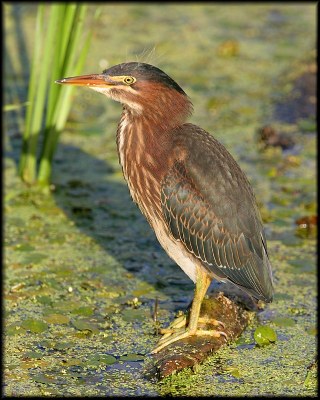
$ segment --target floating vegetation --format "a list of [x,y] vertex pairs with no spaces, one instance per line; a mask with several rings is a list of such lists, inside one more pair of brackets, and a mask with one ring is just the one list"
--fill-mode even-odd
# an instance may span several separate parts
[[33,333],[41,333],[48,329],[48,325],[44,322],[40,320],[30,319],[26,319],[21,323],[21,327],[24,329]]
[[267,326],[260,326],[255,330],[254,334],[254,338],[258,346],[264,346],[268,345],[277,341],[277,335],[276,333],[271,327]]

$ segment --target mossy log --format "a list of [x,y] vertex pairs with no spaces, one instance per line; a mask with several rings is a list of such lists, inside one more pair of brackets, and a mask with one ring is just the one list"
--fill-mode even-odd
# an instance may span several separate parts
[[[227,335],[228,341],[222,334],[220,337],[204,336],[194,336],[177,341],[164,348],[159,352],[153,355],[154,362],[151,367],[149,365],[146,375],[149,378],[155,378],[160,380],[185,368],[192,367],[204,361],[211,353],[215,352],[221,347],[237,339],[247,326],[254,315],[254,311],[258,310],[257,304],[250,298],[245,293],[241,293],[239,289],[229,286],[224,292],[216,291],[210,294],[203,302],[201,308],[200,317],[205,320],[214,319],[223,322],[224,328],[215,328],[221,330]],[[198,325],[200,329],[211,330],[213,326],[204,322]]]

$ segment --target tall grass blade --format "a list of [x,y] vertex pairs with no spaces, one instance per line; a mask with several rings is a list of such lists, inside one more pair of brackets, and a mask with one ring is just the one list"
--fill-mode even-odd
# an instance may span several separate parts
[[67,5],[59,4],[60,11],[59,26],[57,30],[56,39],[56,44],[53,50],[53,64],[49,88],[48,102],[45,127],[52,125],[52,119],[56,104],[61,88],[59,85],[52,84],[56,78],[57,75],[62,69],[63,64],[66,57],[69,57],[66,52],[67,50],[67,45],[71,32],[76,11],[77,6],[73,4]]
[[32,183],[36,180],[37,149],[38,143],[38,138],[42,128],[43,121],[43,117],[45,110],[47,90],[49,79],[49,74],[51,65],[52,49],[54,45],[56,27],[59,23],[59,5],[55,4],[50,7],[50,15],[48,28],[45,42],[44,51],[40,61],[42,67],[38,69],[38,76],[35,78],[37,87],[36,90],[36,96],[34,100],[34,106],[30,124],[30,130],[28,140],[28,147],[25,166],[25,173],[24,178],[27,182]]
[[[29,166],[29,170],[26,166],[29,151],[29,139],[31,128],[31,122],[34,110],[37,84],[37,79],[40,69],[41,51],[43,38],[44,24],[44,5],[39,5],[37,14],[35,34],[36,38],[35,42],[34,51],[32,59],[31,72],[29,83],[28,96],[27,101],[29,104],[26,114],[24,131],[23,136],[22,150],[19,165],[19,173],[22,179],[27,182],[31,182],[34,180],[36,172],[35,165],[33,167]],[[31,167],[35,170],[30,170]]]
[[[71,107],[71,96],[74,89],[73,87],[59,87],[59,94],[56,101],[51,121],[47,126],[45,134],[45,139],[40,161],[38,179],[39,184],[44,185],[48,185],[51,176],[52,162],[53,157],[58,141],[61,132],[64,126]],[[83,29],[84,19],[86,11],[86,6],[80,6],[78,9],[73,22],[73,27],[66,49],[66,54],[64,62],[59,71],[56,71],[56,75],[53,81],[62,76],[66,76],[71,73],[76,75],[80,73],[84,64],[89,48],[92,33],[88,32],[84,45],[80,44],[83,41],[81,33]],[[77,48],[82,48],[79,57],[75,50]],[[77,55],[78,57],[76,62]]]
[[[53,82],[57,79],[72,74],[80,74],[88,51],[92,33],[90,32],[83,39],[84,23],[87,10],[87,6],[82,4],[55,3],[50,6],[48,26],[45,30],[45,5],[39,5],[38,10],[36,30],[36,37],[28,96],[28,109],[26,119],[26,125],[23,138],[23,150],[21,156],[19,170],[22,179],[29,183],[34,183],[36,179],[39,184],[48,186],[50,182],[52,161],[60,133],[65,125],[71,104],[70,100],[73,89],[72,87],[63,88]],[[37,150],[39,146],[39,135],[42,131],[43,135],[42,146],[40,154],[38,175],[36,177],[37,157]],[[95,20],[100,12],[98,8],[94,17]],[[80,56],[76,49],[81,49]]]

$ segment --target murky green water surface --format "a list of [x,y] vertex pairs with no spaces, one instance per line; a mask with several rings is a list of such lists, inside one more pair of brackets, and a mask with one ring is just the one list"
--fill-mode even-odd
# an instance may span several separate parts
[[[62,135],[54,163],[53,183],[55,188],[50,195],[23,185],[17,177],[17,164],[21,143],[19,114],[11,112],[5,114],[4,207],[5,282],[4,291],[5,319],[4,346],[4,394],[19,396],[94,396],[148,396],[281,395],[314,396],[316,392],[316,299],[315,234],[303,228],[298,231],[294,221],[300,217],[315,215],[315,164],[316,146],[314,113],[296,106],[298,97],[295,81],[305,74],[314,74],[315,5],[282,5],[274,3],[269,5],[110,5],[101,5],[101,19],[94,29],[94,38],[84,73],[99,72],[108,66],[128,60],[142,59],[156,64],[179,82],[193,100],[195,111],[191,121],[205,128],[223,142],[245,170],[253,185],[264,219],[275,280],[275,301],[264,309],[238,342],[222,349],[193,371],[187,370],[158,383],[144,379],[143,370],[151,361],[148,354],[157,341],[153,316],[156,297],[159,303],[159,322],[166,325],[178,310],[185,310],[192,298],[193,284],[162,250],[150,228],[130,198],[117,160],[115,133],[122,107],[86,89],[76,91],[69,124]],[[4,6],[7,57],[5,67],[5,102],[23,99],[28,77],[28,59],[32,48],[36,7],[30,3]],[[260,152],[256,140],[256,130],[268,123],[294,138],[297,146],[290,152],[275,148]],[[260,348],[255,345],[253,334],[258,323],[272,327],[277,335],[277,342]],[[313,105],[312,94],[302,102]]]

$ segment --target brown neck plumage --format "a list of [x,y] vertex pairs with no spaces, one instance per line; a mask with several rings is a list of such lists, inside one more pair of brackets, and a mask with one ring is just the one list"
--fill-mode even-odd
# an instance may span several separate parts
[[[172,145],[172,136],[174,129],[183,124],[192,111],[192,105],[187,96],[176,92],[171,89],[164,89],[162,86],[154,84],[150,91],[143,90],[144,102],[141,106],[141,112],[138,112],[125,105],[118,128],[117,135],[117,143],[120,163],[122,166],[124,176],[128,183],[131,194],[135,201],[139,204],[141,209],[147,208],[144,203],[149,202],[157,204],[156,198],[159,194],[159,186],[164,174],[171,161],[167,157],[173,153],[169,150]],[[143,192],[144,196],[140,196]]]
[[144,100],[139,103],[140,109],[134,109],[125,104],[117,135],[118,149],[121,156],[121,152],[125,153],[125,159],[119,161],[130,161],[140,165],[145,157],[147,163],[152,164],[152,159],[155,164],[163,162],[163,156],[167,146],[169,146],[172,140],[171,135],[174,129],[183,124],[192,112],[192,104],[187,96],[180,93],[173,89],[165,87],[156,83],[152,84],[149,83],[142,91]]

